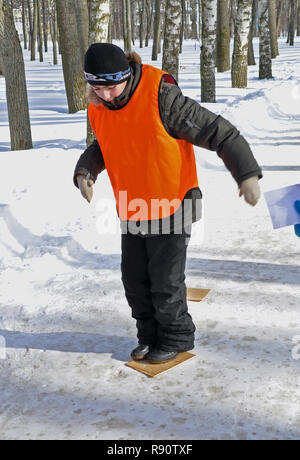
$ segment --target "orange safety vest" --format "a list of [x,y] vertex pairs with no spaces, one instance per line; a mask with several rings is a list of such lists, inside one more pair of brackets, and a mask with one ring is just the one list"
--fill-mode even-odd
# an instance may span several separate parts
[[102,152],[106,169],[112,185],[116,201],[118,214],[121,220],[141,221],[165,218],[176,212],[188,190],[198,186],[198,180],[193,145],[184,140],[176,139],[168,134],[161,120],[159,109],[158,96],[161,78],[166,73],[150,65],[143,65],[141,79],[134,93],[126,106],[117,110],[111,110],[102,105],[96,106],[90,102],[88,111],[90,123]]

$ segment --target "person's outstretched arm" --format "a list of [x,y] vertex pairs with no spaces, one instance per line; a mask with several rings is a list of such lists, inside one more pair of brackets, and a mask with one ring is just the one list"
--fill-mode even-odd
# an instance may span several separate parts
[[226,167],[230,172],[240,188],[240,196],[244,195],[246,201],[252,205],[256,204],[260,195],[260,189],[258,184],[258,180],[263,177],[261,169],[256,161],[248,143],[236,128],[227,120],[221,116],[215,114],[202,106],[194,100],[183,95],[179,87],[170,83],[163,83],[159,97],[160,109],[163,124],[171,136],[176,138],[183,139],[195,145],[209,150],[216,151],[218,155],[223,161]]

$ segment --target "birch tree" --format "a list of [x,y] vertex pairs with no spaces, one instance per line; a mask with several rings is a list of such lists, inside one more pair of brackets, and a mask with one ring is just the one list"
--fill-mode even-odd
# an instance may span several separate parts
[[92,43],[101,42],[105,42],[107,41],[110,16],[110,4],[109,0],[88,0],[89,24],[89,32],[88,41],[90,46]]
[[75,113],[86,108],[85,91],[85,83],[82,65],[82,58],[79,41],[77,27],[76,17],[74,4],[74,0],[56,0],[57,13],[57,17],[60,39],[60,48],[62,59],[64,78],[68,103],[69,113]]
[[259,79],[268,79],[272,78],[272,71],[271,48],[270,36],[269,23],[269,9],[268,0],[259,0]]
[[252,9],[252,0],[238,0],[238,7],[235,27],[234,40],[234,47],[232,59],[232,88],[247,88],[247,78],[248,56],[248,42]]
[[[88,41],[90,46],[92,43],[107,42],[109,24],[110,20],[110,4],[109,0],[88,0],[89,26],[89,32]],[[95,137],[90,125],[89,120],[87,115],[87,139],[86,141],[88,146],[94,141]]]
[[215,81],[215,56],[216,30],[217,8],[217,0],[202,0],[202,33],[201,60],[200,70],[201,74],[201,102],[216,102]]
[[201,37],[202,24],[201,11],[201,0],[198,0],[198,23],[199,37]]
[[23,150],[32,148],[32,142],[27,92],[24,63],[22,51],[18,36],[14,23],[12,11],[8,0],[0,0],[0,61],[2,65],[6,84],[6,95],[11,143],[11,150]]
[[163,51],[162,68],[167,72],[173,75],[178,82],[179,57],[180,45],[181,16],[181,4],[180,0],[167,0],[165,10],[164,36]]
[[217,43],[216,47],[217,49],[216,54],[217,68],[218,72],[224,72],[230,69],[230,33],[229,10],[229,0],[218,0],[217,7]]

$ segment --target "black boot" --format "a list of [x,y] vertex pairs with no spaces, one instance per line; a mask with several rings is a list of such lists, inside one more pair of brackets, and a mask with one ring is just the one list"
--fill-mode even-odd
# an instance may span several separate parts
[[160,363],[164,363],[174,359],[178,354],[180,352],[172,351],[167,351],[156,349],[154,349],[148,353],[146,359],[151,363],[155,363],[159,364]]
[[132,349],[131,355],[132,359],[137,361],[140,360],[144,359],[149,352],[150,351],[150,347],[148,345],[140,344],[133,350]]

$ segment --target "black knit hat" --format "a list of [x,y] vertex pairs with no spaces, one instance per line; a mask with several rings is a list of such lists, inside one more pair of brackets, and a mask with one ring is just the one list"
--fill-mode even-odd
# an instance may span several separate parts
[[122,49],[115,45],[108,43],[95,43],[90,46],[85,55],[84,70],[86,81],[92,85],[102,85],[106,86],[111,85],[116,85],[122,83],[130,78],[131,71],[128,59]]

